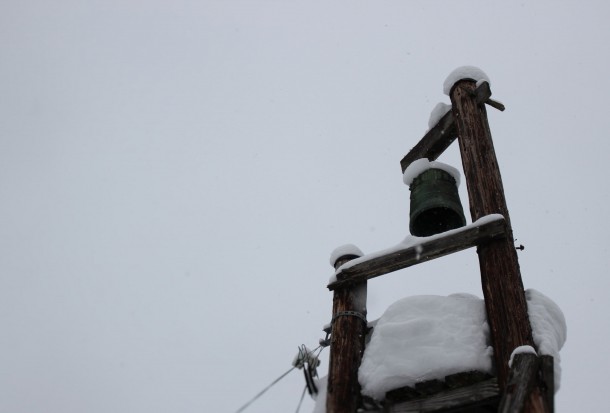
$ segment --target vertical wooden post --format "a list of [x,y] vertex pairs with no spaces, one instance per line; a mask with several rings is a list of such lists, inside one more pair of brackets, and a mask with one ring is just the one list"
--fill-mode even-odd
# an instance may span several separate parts
[[541,394],[537,389],[538,372],[540,368],[540,359],[534,354],[515,354],[513,361],[513,365],[510,372],[504,394],[501,400],[498,410],[499,413],[516,413],[524,411],[537,412],[544,412],[544,402]]
[[494,149],[484,104],[477,104],[474,94],[475,82],[470,80],[461,80],[454,85],[450,93],[453,114],[456,121],[459,144],[470,203],[471,216],[473,221],[489,214],[498,213],[504,216],[507,227],[505,239],[497,240],[478,246],[478,251],[483,291],[493,346],[499,386],[502,391],[507,383],[509,370],[508,361],[513,350],[520,345],[534,345],[522,280],[500,173]]
[[[331,334],[330,357],[327,390],[326,413],[354,413],[360,404],[361,394],[358,379],[358,371],[362,357],[367,326],[366,319],[366,307],[367,281],[345,286],[334,289],[333,306],[333,317],[331,323]],[[344,263],[358,257],[353,255],[339,257],[334,265],[338,269]]]

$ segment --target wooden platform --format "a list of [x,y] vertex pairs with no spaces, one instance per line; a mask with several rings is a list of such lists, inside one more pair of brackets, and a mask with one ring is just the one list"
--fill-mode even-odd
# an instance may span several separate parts
[[373,407],[373,403],[369,403],[370,409],[365,411],[371,411],[393,413],[430,413],[434,412],[443,413],[482,413],[497,412],[500,399],[500,394],[496,378],[484,373],[476,371],[469,371],[446,376],[444,381],[438,380],[431,380],[419,383],[412,387],[403,387],[388,392],[382,406]]

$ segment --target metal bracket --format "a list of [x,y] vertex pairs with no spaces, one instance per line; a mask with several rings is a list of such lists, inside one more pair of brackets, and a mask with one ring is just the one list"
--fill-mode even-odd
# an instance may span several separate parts
[[331,322],[331,326],[337,318],[343,316],[352,316],[356,317],[360,319],[366,324],[368,323],[365,315],[359,312],[355,311],[342,311],[335,314],[334,314],[332,319]]

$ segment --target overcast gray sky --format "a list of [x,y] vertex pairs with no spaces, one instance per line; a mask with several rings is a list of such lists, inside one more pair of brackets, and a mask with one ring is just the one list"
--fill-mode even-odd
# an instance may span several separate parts
[[[332,294],[325,288],[332,271],[327,259],[334,247],[352,242],[368,253],[394,245],[408,234],[409,190],[403,185],[399,161],[426,131],[429,113],[438,101],[449,102],[442,92],[443,79],[457,66],[476,65],[489,74],[494,96],[508,107],[504,113],[488,110],[515,235],[526,248],[519,255],[525,287],[538,289],[555,300],[565,312],[569,338],[562,352],[563,380],[556,400],[558,412],[595,411],[605,402],[605,384],[608,368],[608,235],[609,77],[610,6],[604,1],[189,1],[3,1],[0,16],[0,389],[0,413],[232,412],[288,368],[300,344],[315,346],[331,316]],[[369,282],[369,318],[376,318],[394,301],[407,295],[467,292],[482,296],[474,249]],[[295,411],[305,380],[295,371],[246,411],[250,412]],[[439,160],[461,168],[456,146]],[[324,351],[320,373],[324,375],[329,353]],[[301,411],[310,411],[313,403],[307,399]]]

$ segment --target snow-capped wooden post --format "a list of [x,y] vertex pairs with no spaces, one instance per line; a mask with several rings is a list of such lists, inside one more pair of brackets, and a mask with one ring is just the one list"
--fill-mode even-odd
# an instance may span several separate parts
[[[367,328],[366,313],[367,282],[364,281],[334,289],[333,304],[333,314],[331,322],[331,333],[330,356],[327,389],[326,413],[352,413],[356,412],[361,400],[361,393],[358,378],[358,372],[364,350],[364,342]],[[332,259],[335,269],[362,254],[349,253],[339,256],[336,260]]]
[[485,105],[478,102],[475,94],[476,84],[471,78],[456,81],[450,91],[453,116],[456,123],[460,150],[470,203],[471,216],[474,221],[486,215],[498,213],[504,216],[506,224],[506,237],[480,245],[477,250],[479,258],[483,291],[494,350],[498,380],[501,390],[506,386],[509,373],[508,361],[514,348],[525,345],[534,346],[527,309],[527,305],[508,211],[501,178],[489,127]]
[[[529,412],[553,412],[554,408],[553,394],[554,390],[553,369],[553,358],[549,356],[538,357],[532,348],[532,353],[523,353],[515,354],[509,376],[506,389],[500,403],[498,413]],[[538,374],[540,370],[542,374]]]

